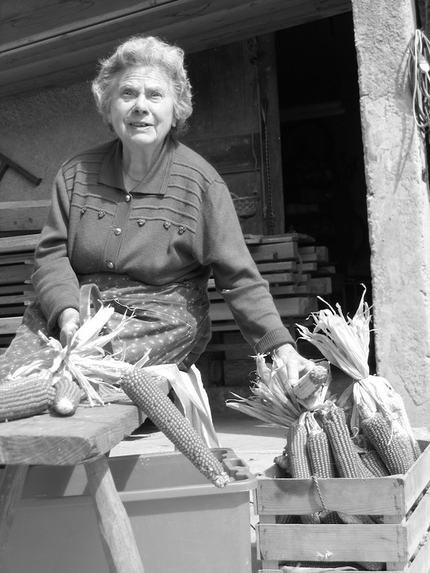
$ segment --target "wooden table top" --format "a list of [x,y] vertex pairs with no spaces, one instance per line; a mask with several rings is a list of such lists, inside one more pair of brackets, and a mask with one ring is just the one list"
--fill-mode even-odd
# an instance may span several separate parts
[[49,413],[9,422],[0,423],[0,464],[51,465],[74,465],[94,459],[101,455],[105,454],[141,425],[145,418],[144,414],[130,402],[125,400],[118,403],[91,407],[80,405],[74,415],[70,417],[58,417]]

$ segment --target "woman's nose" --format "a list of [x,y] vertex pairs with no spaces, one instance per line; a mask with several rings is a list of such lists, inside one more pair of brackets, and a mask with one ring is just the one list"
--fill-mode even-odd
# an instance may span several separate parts
[[134,110],[132,110],[138,113],[147,113],[148,111],[148,107],[146,98],[144,94],[140,94],[135,101]]

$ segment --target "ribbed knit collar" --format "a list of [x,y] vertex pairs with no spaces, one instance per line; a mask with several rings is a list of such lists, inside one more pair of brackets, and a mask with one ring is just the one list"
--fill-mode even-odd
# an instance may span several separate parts
[[[177,142],[170,137],[166,139],[158,159],[144,179],[133,188],[132,193],[150,194],[152,195],[157,194],[164,195],[166,192]],[[125,191],[122,168],[122,142],[118,139],[112,142],[112,146],[103,162],[99,175],[98,182]]]

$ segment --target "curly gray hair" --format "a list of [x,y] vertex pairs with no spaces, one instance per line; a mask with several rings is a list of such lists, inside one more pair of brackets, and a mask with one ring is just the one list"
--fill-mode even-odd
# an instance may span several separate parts
[[178,135],[185,132],[187,127],[187,119],[192,115],[192,99],[191,86],[184,65],[184,51],[179,47],[170,45],[156,37],[148,36],[135,36],[118,46],[114,53],[106,59],[100,61],[100,69],[92,84],[92,90],[98,110],[108,124],[108,118],[115,76],[131,66],[141,65],[160,68],[165,72],[172,83],[174,95],[174,114],[177,122],[175,127],[172,127],[172,133]]

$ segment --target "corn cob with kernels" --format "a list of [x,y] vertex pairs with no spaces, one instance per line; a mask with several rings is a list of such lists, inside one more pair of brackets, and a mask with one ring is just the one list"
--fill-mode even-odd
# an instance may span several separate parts
[[369,470],[372,473],[373,477],[384,477],[389,475],[389,472],[377,451],[373,449],[367,451],[360,455],[360,458],[363,463]]
[[[312,477],[312,472],[307,450],[307,430],[305,424],[305,419],[308,413],[304,413],[288,427],[287,444],[287,451],[289,462],[289,469],[292,477],[300,479],[308,479]],[[317,513],[307,515],[302,515],[301,519],[303,523],[312,524],[320,524],[320,519]]]
[[312,474],[314,476],[322,478],[331,478],[335,477],[335,465],[329,441],[326,433],[316,420],[314,413],[310,413],[307,417],[308,430],[307,443],[307,451],[310,462]]
[[151,420],[166,436],[184,456],[188,458],[199,471],[217,487],[221,488],[227,485],[229,481],[229,476],[224,470],[222,464],[214,455],[206,445],[190,423],[166,395],[162,392],[152,376],[140,368],[131,368],[121,379],[120,383],[123,391]]
[[395,419],[390,420],[379,411],[362,420],[361,424],[361,428],[364,434],[372,444],[382,459],[390,474],[405,474],[415,462],[415,456],[409,436]]
[[55,390],[52,386],[50,377],[39,372],[34,374],[17,378],[9,378],[0,385],[0,422],[5,422],[32,416],[42,413],[48,409],[52,404],[55,396]]
[[337,406],[333,402],[328,402],[326,407],[320,410],[322,418],[323,429],[325,430],[328,436],[339,475],[344,478],[354,478],[365,477],[362,472],[358,453],[350,436],[343,409]]
[[64,416],[70,416],[75,413],[81,400],[82,394],[81,390],[75,381],[69,376],[65,375],[55,385],[56,393],[54,401],[52,406],[52,410],[59,415]]
[[327,383],[329,376],[328,368],[323,365],[315,364],[313,368],[301,378],[297,384],[293,386],[293,390],[298,399],[305,400],[318,391],[323,386]]

